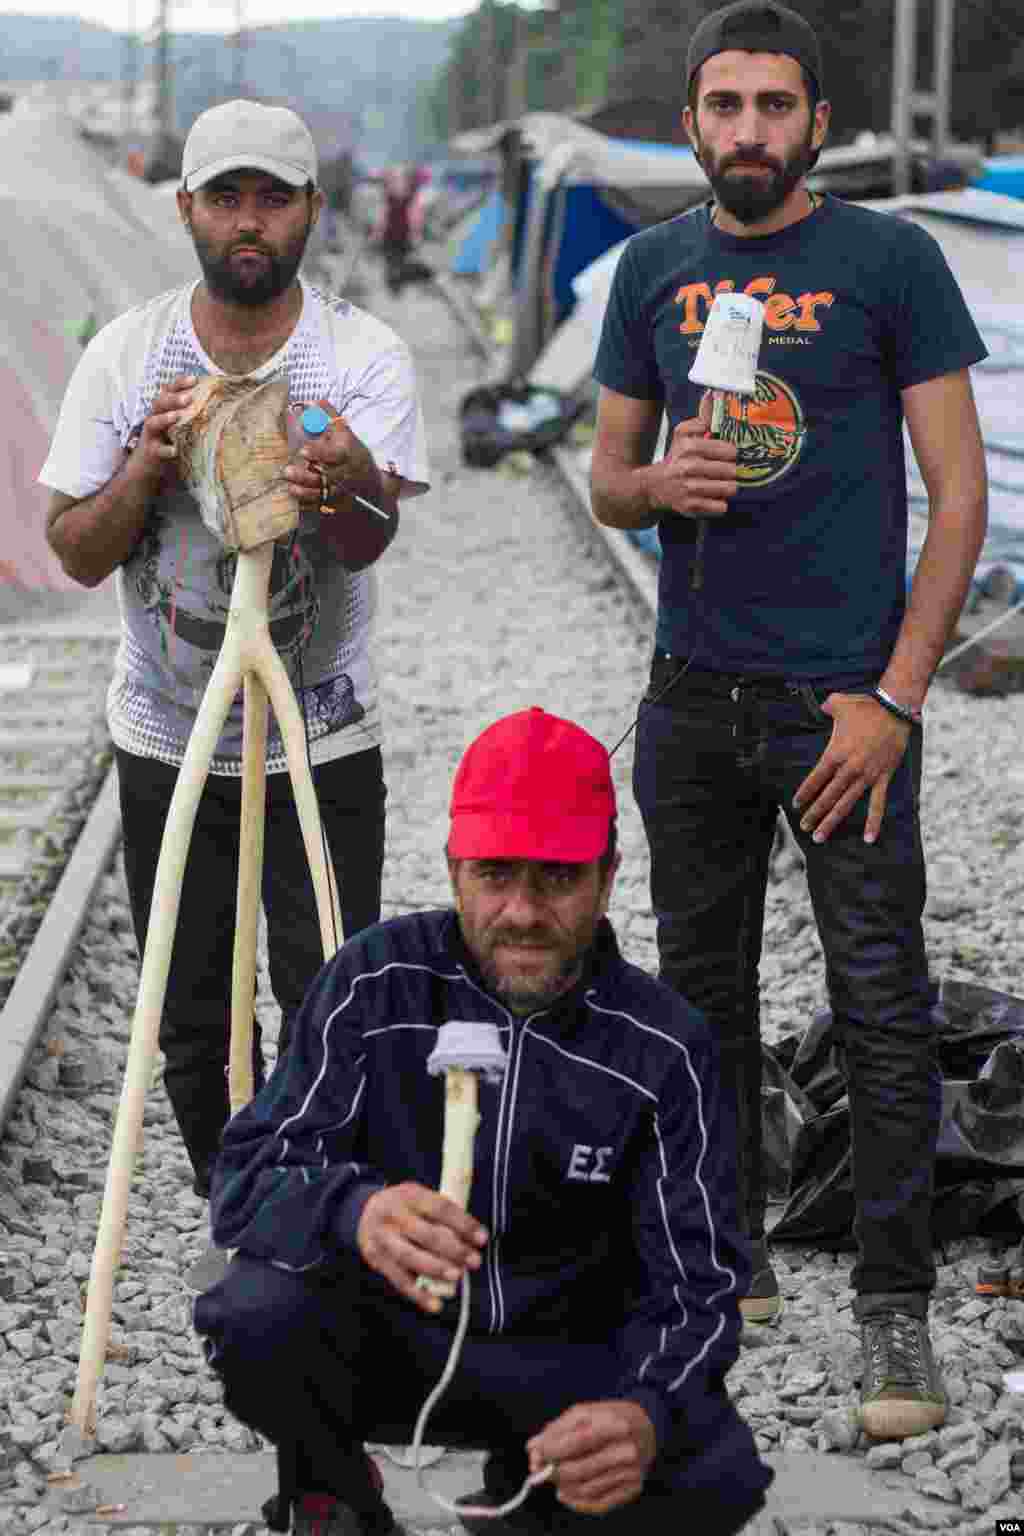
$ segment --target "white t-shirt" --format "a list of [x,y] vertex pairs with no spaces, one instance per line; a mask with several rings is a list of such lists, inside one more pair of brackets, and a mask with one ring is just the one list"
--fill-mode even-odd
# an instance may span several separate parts
[[[123,632],[108,697],[108,719],[114,744],[128,752],[180,766],[199,705],[223,640],[236,560],[206,527],[190,492],[179,484],[153,501],[141,540],[116,575]],[[380,744],[376,680],[368,650],[377,589],[374,569],[349,574],[319,535],[320,513],[304,511],[295,536],[276,543],[269,593],[269,628],[308,720],[311,760],[318,764]],[[192,326],[193,283],[132,309],[103,328],[86,348],[69,383],[40,483],[80,500],[105,486],[123,464],[128,442],[138,435],[160,389],[179,375],[223,374],[204,351]],[[343,299],[323,293],[302,281],[303,307],[294,331],[278,353],[247,377],[257,381],[286,376],[293,404],[328,399],[370,451],[379,469],[402,477],[402,497],[424,493],[429,477],[423,422],[408,348],[390,328]],[[210,771],[231,776],[241,772],[242,696],[239,692],[216,747]],[[267,771],[287,771],[283,743],[271,710]]]

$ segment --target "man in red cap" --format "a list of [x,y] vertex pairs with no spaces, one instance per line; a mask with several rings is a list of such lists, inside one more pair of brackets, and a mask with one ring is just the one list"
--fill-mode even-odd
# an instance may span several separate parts
[[[703,1536],[731,1536],[762,1504],[770,1476],[723,1385],[738,1350],[739,1298],[751,1278],[735,1219],[734,1125],[719,1096],[716,1049],[703,1020],[675,991],[622,960],[606,912],[615,872],[615,800],[606,748],[577,726],[534,707],[497,721],[468,746],[454,777],[448,857],[455,907],[382,922],[353,938],[321,971],[298,1014],[291,1048],[260,1094],[227,1125],[210,1202],[216,1243],[237,1250],[223,1281],[198,1298],[194,1320],[231,1411],[278,1446],[281,1493],[266,1513],[272,1528],[317,1536],[368,1536],[397,1530],[363,1442],[405,1443],[452,1352],[459,1307],[422,1287],[421,1276],[455,1285],[471,1276],[469,1325],[453,1377],[430,1420],[429,1441],[488,1449],[483,1489],[468,1502],[496,1509],[513,1498],[529,1473],[555,1470],[516,1510],[492,1519],[466,1513],[466,1527],[515,1536],[551,1531],[675,1532],[683,1509]],[[497,1081],[482,1080],[468,1211],[439,1193],[445,1088],[427,1066],[446,1025],[491,1033],[502,1065]]]

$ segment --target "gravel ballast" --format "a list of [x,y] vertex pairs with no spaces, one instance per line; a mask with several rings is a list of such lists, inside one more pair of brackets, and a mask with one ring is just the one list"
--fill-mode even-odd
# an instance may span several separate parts
[[[443,852],[451,775],[465,744],[499,715],[534,704],[573,718],[611,746],[627,730],[644,687],[651,642],[650,623],[622,592],[598,543],[584,538],[552,469],[473,471],[460,466],[455,424],[459,398],[479,377],[477,364],[441,298],[413,287],[396,304],[374,291],[374,307],[409,340],[416,353],[432,451],[434,490],[404,506],[400,535],[380,566],[377,662],[381,682],[389,801],[384,915],[447,903]],[[82,1308],[139,975],[120,859],[105,877],[0,1148],[0,1530],[7,1536],[109,1531],[74,1507],[55,1510],[46,1479],[61,1463],[60,1437],[75,1378]],[[977,1299],[973,1280],[985,1243],[971,1237],[944,1250],[932,1312],[932,1335],[952,1406],[945,1427],[912,1443],[869,1447],[855,1422],[860,1353],[847,1278],[850,1257],[780,1246],[773,1255],[787,1304],[779,1325],[747,1333],[730,1384],[764,1451],[824,1450],[861,1459],[885,1487],[906,1488],[906,1515],[886,1530],[950,1529],[972,1536],[1024,1511],[1024,1399],[1006,1391],[1002,1374],[1024,1358],[1024,1302]],[[227,1416],[194,1342],[184,1273],[207,1247],[206,1205],[191,1193],[190,1171],[159,1080],[146,1103],[144,1151],[135,1178],[114,1308],[112,1345],[99,1397],[97,1449],[112,1451],[246,1451],[260,1447],[255,1436]],[[1024,695],[976,700],[939,685],[927,703],[923,815],[930,874],[926,932],[933,974],[1011,992],[1022,991],[1020,908],[1024,890]],[[764,1036],[770,1042],[803,1030],[826,1001],[821,956],[801,869],[782,856],[769,889],[762,974]],[[645,841],[629,787],[632,739],[614,755],[623,860],[610,913],[628,959],[656,970]],[[262,976],[259,1009],[268,1035],[274,1035],[277,1014]],[[832,1536],[853,1536],[858,1527],[831,1526]]]

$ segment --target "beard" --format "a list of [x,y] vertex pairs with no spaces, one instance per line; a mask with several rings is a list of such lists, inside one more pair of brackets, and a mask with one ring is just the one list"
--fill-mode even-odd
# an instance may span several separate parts
[[564,955],[544,979],[528,982],[523,978],[513,979],[488,956],[477,958],[481,973],[493,995],[517,1015],[529,1014],[546,1008],[571,987],[581,970],[582,955],[578,952],[571,955]]
[[548,1007],[575,984],[594,941],[594,924],[586,921],[571,931],[559,931],[540,923],[525,928],[500,926],[482,929],[474,923],[472,914],[460,908],[459,917],[463,937],[490,992],[517,1015],[528,1014]]
[[[701,146],[698,158],[709,180],[717,203],[739,222],[746,225],[763,221],[780,208],[817,159],[817,153],[812,146],[813,124],[805,140],[782,162],[763,154],[731,154],[718,162]],[[744,165],[765,168],[769,173],[741,174]]]
[[[196,252],[209,292],[220,301],[251,307],[267,304],[285,293],[294,281],[306,248],[312,223],[311,211],[304,230],[279,253],[256,240],[239,240],[225,250],[207,242],[193,227],[192,236]],[[264,266],[245,271],[232,264],[233,254],[241,249],[260,252],[267,260]]]

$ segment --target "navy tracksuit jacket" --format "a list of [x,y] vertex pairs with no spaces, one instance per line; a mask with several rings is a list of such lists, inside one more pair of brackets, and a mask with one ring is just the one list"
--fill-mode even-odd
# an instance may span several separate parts
[[681,1420],[691,1444],[722,1434],[723,1377],[738,1353],[739,1300],[750,1280],[749,1266],[735,1222],[735,1136],[732,1113],[721,1103],[714,1043],[701,1015],[667,987],[621,958],[610,923],[603,921],[582,979],[552,1006],[526,1017],[514,1016],[484,989],[451,910],[416,914],[377,925],[349,941],[313,982],[295,1022],[291,1047],[260,1093],[226,1125],[210,1204],[215,1242],[287,1270],[314,1272],[354,1246],[365,1200],[383,1185],[411,1180],[438,1187],[443,1134],[444,1082],[425,1066],[441,1025],[456,1020],[497,1024],[509,1060],[503,1082],[482,1082],[470,1209],[492,1234],[472,1287],[471,1334],[572,1337],[604,1312],[622,1358],[618,1395],[641,1403],[654,1423],[660,1445]]

